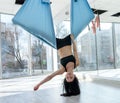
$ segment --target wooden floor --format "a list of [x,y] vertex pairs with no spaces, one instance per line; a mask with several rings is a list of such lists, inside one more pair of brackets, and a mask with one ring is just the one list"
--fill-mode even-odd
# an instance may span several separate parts
[[38,82],[38,79],[42,79],[44,77],[37,76],[39,77],[35,76],[37,77],[32,77],[20,78],[4,80],[0,80],[0,103],[120,103],[120,86],[114,87],[115,86],[104,85],[104,83],[101,84],[96,82],[84,81],[80,81],[81,93],[81,94],[77,96],[65,97],[60,96],[61,92],[62,94],[61,83],[61,78],[58,77],[54,79],[50,82],[47,83],[41,87],[38,91],[34,92],[33,89],[34,84]]

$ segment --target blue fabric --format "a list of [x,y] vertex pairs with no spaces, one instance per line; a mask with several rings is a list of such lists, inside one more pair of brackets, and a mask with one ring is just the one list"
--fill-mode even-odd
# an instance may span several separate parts
[[43,41],[54,48],[56,48],[56,39],[54,30],[53,21],[52,17],[50,4],[49,0],[25,0],[24,4],[22,6],[16,14],[13,19],[13,23],[16,24],[20,25],[22,27],[29,32]]
[[94,17],[94,14],[89,5],[87,1],[88,0],[71,0],[71,25],[70,23],[71,27],[71,32],[74,36],[76,38],[81,32],[90,22]]
[[49,3],[50,3],[50,0],[42,0],[42,2]]

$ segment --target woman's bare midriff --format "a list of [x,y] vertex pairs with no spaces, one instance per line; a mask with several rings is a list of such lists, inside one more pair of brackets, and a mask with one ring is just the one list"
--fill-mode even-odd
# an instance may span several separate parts
[[71,48],[72,50],[71,46],[65,46],[61,48],[58,50],[58,53],[60,57],[60,59],[68,56],[72,55],[72,51]]

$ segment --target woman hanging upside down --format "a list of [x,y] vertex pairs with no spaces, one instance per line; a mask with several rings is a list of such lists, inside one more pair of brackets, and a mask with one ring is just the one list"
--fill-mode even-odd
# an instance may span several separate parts
[[57,46],[58,56],[59,54],[61,65],[60,69],[59,69],[48,76],[38,83],[34,88],[35,91],[38,90],[39,87],[44,83],[50,80],[57,75],[64,74],[62,73],[66,72],[65,78],[63,84],[64,84],[63,87],[65,89],[65,93],[61,94],[61,96],[66,96],[79,95],[80,93],[79,81],[78,80],[76,76],[73,72],[74,68],[76,68],[79,64],[79,60],[77,52],[76,44],[75,44],[73,35],[71,34],[65,37],[66,38],[60,39],[56,38]]

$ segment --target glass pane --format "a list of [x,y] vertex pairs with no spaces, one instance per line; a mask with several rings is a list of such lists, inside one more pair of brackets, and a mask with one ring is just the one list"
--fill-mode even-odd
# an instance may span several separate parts
[[100,32],[98,29],[96,36],[97,42],[97,49],[98,63],[98,68],[101,69],[113,68],[114,67],[114,63],[113,50],[113,45],[112,30],[112,24],[110,23],[101,23],[101,28]]
[[80,35],[77,39],[77,44],[79,57],[80,59],[80,64],[79,69],[84,71],[89,70],[96,70],[96,58],[95,43],[95,35],[91,33],[93,32],[89,31],[88,31],[87,27]]
[[11,20],[13,17],[12,15],[6,15],[2,14],[1,17],[1,35],[2,51],[2,66],[3,78],[15,77],[16,76],[26,75],[28,70],[28,39],[28,35],[25,33],[26,32],[19,27],[14,25],[13,24]]
[[[47,46],[40,40],[32,35],[31,36],[31,42],[32,40],[31,44],[32,56],[32,64],[33,74],[37,74],[44,73],[46,70],[47,72],[47,57],[46,50]],[[47,52],[49,52],[48,50]]]

